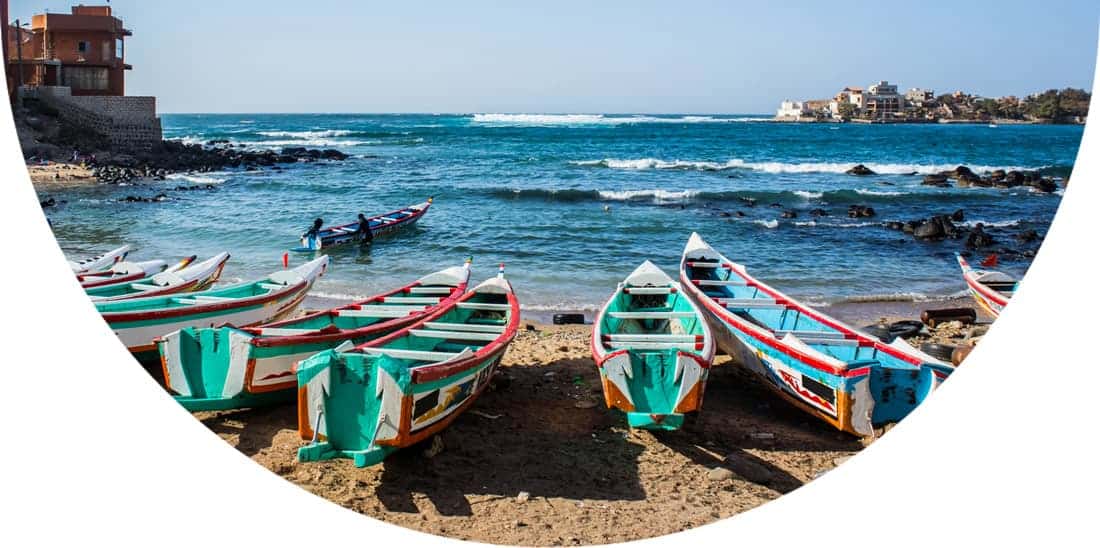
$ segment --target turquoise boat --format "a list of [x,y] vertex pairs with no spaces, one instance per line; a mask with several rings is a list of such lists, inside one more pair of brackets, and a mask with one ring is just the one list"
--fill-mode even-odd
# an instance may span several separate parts
[[519,304],[502,270],[499,276],[486,281],[427,318],[390,335],[359,346],[348,344],[316,355],[300,363],[297,370],[299,434],[310,443],[298,450],[298,459],[303,462],[349,457],[358,468],[377,464],[394,451],[425,440],[445,428],[475,401],[486,387],[516,334],[520,318]]
[[347,342],[358,345],[382,336],[427,316],[448,305],[466,292],[469,275],[469,261],[463,266],[456,266],[427,275],[406,286],[350,304],[296,318],[250,327],[189,327],[166,335],[158,341],[166,387],[180,404],[190,411],[221,410],[255,406],[292,400],[296,397],[297,380],[292,369],[299,361]]
[[683,426],[686,414],[697,412],[701,409],[707,377],[715,352],[714,337],[700,309],[684,294],[680,286],[650,261],[646,261],[622,281],[595,319],[591,342],[592,352],[600,374],[606,406],[624,411],[631,428],[674,430]]
[[200,291],[210,286],[219,278],[225,264],[231,256],[227,253],[223,252],[211,258],[183,268],[173,268],[133,282],[125,282],[84,289],[94,302],[101,302],[167,295],[178,293]]
[[852,328],[789,297],[749,275],[745,266],[733,262],[712,248],[698,234],[692,233],[683,253],[680,268],[681,286],[706,311],[715,331],[717,345],[737,362],[764,380],[769,387],[795,406],[843,431],[862,436],[873,436],[875,427],[901,420],[920,404],[954,371],[954,367],[916,349],[900,338],[889,344]]
[[155,341],[160,337],[187,327],[213,327],[228,324],[244,327],[269,322],[289,315],[298,307],[318,277],[322,275],[328,264],[328,256],[323,256],[292,269],[276,272],[263,279],[203,291],[164,296],[95,303],[97,309],[111,328],[135,358],[144,363],[156,363],[159,358]]

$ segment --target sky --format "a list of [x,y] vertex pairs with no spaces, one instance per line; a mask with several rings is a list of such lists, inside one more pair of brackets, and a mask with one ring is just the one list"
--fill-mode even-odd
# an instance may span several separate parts
[[[127,95],[157,95],[160,112],[249,112],[772,113],[783,99],[827,98],[842,88],[887,80],[903,89],[918,87],[944,92],[958,89],[984,96],[1022,95],[1051,88],[1092,88],[1100,7],[1097,0],[864,2],[788,1],[779,7],[763,2],[682,1],[516,2],[478,0],[417,2],[247,0],[217,1],[115,0],[111,5],[134,35],[126,41]],[[47,11],[67,13],[72,2],[45,0],[9,0],[12,19]]]

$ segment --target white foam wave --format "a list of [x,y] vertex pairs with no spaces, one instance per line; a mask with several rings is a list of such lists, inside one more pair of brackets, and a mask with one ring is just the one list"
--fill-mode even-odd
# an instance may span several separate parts
[[165,175],[166,180],[175,180],[186,181],[198,184],[221,184],[229,179],[226,177],[214,177],[215,173],[200,174],[178,173]]
[[378,141],[348,140],[336,140],[321,138],[313,139],[269,140],[250,142],[241,142],[240,145],[251,147],[299,146],[324,147],[344,147],[368,144],[378,144]]
[[[857,163],[819,162],[787,163],[783,162],[750,162],[740,159],[732,159],[725,162],[675,160],[671,161],[654,158],[628,159],[605,158],[600,160],[570,161],[572,165],[618,169],[693,169],[711,171],[737,169],[744,169],[774,174],[825,173],[835,173],[842,174],[854,167]],[[888,163],[869,163],[864,165],[876,173],[882,175],[932,174],[955,169],[957,164],[910,164]],[[1022,171],[1036,168],[1013,166],[1005,167],[977,165],[969,167],[976,173],[989,172],[997,169]]]
[[674,191],[669,191],[657,189],[650,189],[647,190],[598,191],[600,198],[605,200],[624,201],[638,200],[647,198],[651,198],[656,202],[679,201],[691,199],[698,195],[699,191],[694,190]]
[[657,123],[679,123],[684,124],[707,123],[754,122],[767,120],[766,118],[750,117],[718,117],[706,115],[664,116],[634,115],[574,114],[518,114],[483,113],[472,115],[472,120],[476,123],[507,125],[520,125],[541,126],[562,125],[566,126],[585,125],[607,125]]
[[880,191],[868,189],[856,189],[855,192],[862,195],[877,196],[900,196],[906,193],[895,191]]
[[866,227],[881,226],[881,223],[875,222],[853,222],[849,223],[841,222],[824,222],[810,220],[812,221],[797,221],[793,223],[795,226],[804,227],[816,227],[839,228],[859,228]]
[[269,137],[303,139],[316,139],[347,136],[353,133],[351,130],[315,130],[311,131],[266,131],[256,132],[260,135]]
[[815,192],[809,191],[797,190],[792,193],[808,200],[822,198],[825,194],[822,192]]
[[984,220],[969,220],[959,224],[968,227],[973,227],[980,223],[985,227],[1004,228],[1009,228],[1019,226],[1022,221],[1018,220],[988,221]]
[[776,218],[771,220],[753,220],[754,223],[769,229],[773,229],[778,228],[779,222]]

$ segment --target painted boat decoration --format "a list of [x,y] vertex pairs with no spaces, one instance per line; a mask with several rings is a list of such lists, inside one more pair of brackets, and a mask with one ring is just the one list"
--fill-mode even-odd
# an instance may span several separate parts
[[329,261],[326,255],[289,270],[278,271],[259,281],[247,282],[199,292],[98,303],[94,305],[119,338],[140,362],[147,363],[158,363],[158,356],[155,339],[186,327],[213,327],[226,324],[249,326],[265,323],[287,316],[298,307],[317,278],[322,275]]
[[[372,236],[376,238],[384,235],[391,234],[405,228],[413,227],[418,220],[427,213],[433,202],[433,198],[429,198],[426,202],[421,203],[397,210],[367,218]],[[295,252],[313,252],[351,242],[356,240],[360,222],[356,221],[348,224],[323,228],[318,233],[318,238],[302,238],[300,247],[291,250]]]
[[170,266],[168,262],[163,260],[154,260],[138,262],[131,262],[125,261],[117,263],[108,270],[92,272],[76,275],[83,288],[87,289],[116,284],[120,284],[138,281],[160,272],[181,270],[191,264],[198,256],[191,255]]
[[860,436],[874,435],[874,426],[901,420],[927,397],[955,368],[914,348],[901,339],[886,344],[792,299],[749,275],[745,267],[731,261],[713,249],[697,234],[693,233],[683,253],[680,271],[683,288],[706,309],[715,329],[718,345],[739,363],[765,380],[768,385],[793,404],[839,429]]
[[134,282],[125,282],[89,288],[85,291],[94,302],[104,302],[158,296],[186,292],[200,291],[212,285],[219,277],[230,256],[226,251],[203,261],[189,265],[185,268],[168,270]]
[[157,341],[166,384],[177,401],[190,411],[234,409],[292,400],[296,397],[297,380],[292,367],[301,360],[349,341],[357,346],[412,323],[450,304],[466,292],[469,275],[469,261],[463,266],[453,267],[427,275],[408,285],[358,302],[292,319],[246,328],[228,326],[207,328],[190,327],[169,334]]
[[956,254],[956,258],[962,270],[964,279],[971,294],[977,303],[996,319],[1004,308],[1015,291],[1019,281],[1008,275],[997,271],[975,270],[961,255]]
[[68,261],[69,264],[74,274],[107,270],[113,265],[124,260],[131,249],[131,245],[123,245],[123,246],[100,255],[79,261]]
[[686,413],[696,412],[701,409],[707,376],[715,354],[715,341],[704,315],[675,282],[650,261],[646,261],[621,283],[595,319],[591,345],[594,358],[599,370],[607,406],[625,411],[629,425],[634,428],[673,430],[682,427]]
[[439,432],[469,407],[486,387],[516,333],[520,318],[519,304],[502,271],[427,318],[390,335],[356,347],[349,344],[315,355],[297,366],[299,434],[310,443],[298,449],[298,459],[303,462],[348,457],[359,467],[377,464],[397,449],[415,444]]

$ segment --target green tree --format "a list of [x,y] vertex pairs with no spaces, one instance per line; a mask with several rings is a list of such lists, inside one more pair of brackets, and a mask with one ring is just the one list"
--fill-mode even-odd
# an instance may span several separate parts
[[838,106],[838,113],[841,118],[847,120],[855,117],[857,113],[857,109],[855,105],[849,102],[841,102]]

